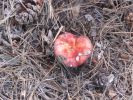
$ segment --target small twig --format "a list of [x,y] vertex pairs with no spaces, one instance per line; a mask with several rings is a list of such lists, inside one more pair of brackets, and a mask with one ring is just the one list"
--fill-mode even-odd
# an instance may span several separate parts
[[15,13],[14,15],[8,16],[1,20],[0,21],[0,25],[7,21],[8,19],[15,16]]
[[131,68],[132,72],[131,77],[132,89],[132,98],[133,96],[133,62],[131,62]]
[[48,1],[49,11],[49,18],[53,18],[54,14],[53,16],[53,10],[54,10],[52,6],[52,1],[50,0]]
[[55,41],[58,36],[64,27],[65,26],[61,26],[58,31],[53,41],[50,46],[50,48]]
[[117,34],[133,34],[133,32],[112,32],[110,33]]

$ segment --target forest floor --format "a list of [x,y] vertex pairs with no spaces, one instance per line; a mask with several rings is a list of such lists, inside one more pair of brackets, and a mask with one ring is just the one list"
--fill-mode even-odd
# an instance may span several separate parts
[[[133,0],[0,0],[0,100],[132,100],[133,96],[132,92],[133,92]],[[77,68],[72,68],[65,66],[58,61],[54,54],[53,45],[56,38],[60,33],[65,31],[70,32],[77,35],[84,35],[90,38],[94,47],[94,51],[90,58],[82,65]]]

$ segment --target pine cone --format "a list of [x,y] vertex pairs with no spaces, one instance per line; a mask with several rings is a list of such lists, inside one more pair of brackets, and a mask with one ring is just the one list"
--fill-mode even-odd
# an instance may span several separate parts
[[20,24],[28,24],[33,22],[37,20],[38,20],[38,16],[40,13],[39,12],[42,5],[43,4],[43,0],[22,0],[22,2],[16,1],[16,3],[14,7],[15,7],[16,11],[15,20]]
[[126,17],[126,21],[131,24],[133,23],[133,12],[129,12],[127,16]]

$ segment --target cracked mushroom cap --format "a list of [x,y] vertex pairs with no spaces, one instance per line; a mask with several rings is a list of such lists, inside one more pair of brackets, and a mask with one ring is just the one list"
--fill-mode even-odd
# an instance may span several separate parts
[[93,48],[93,46],[90,40],[87,36],[77,36],[73,34],[68,32],[64,32],[63,34],[59,35],[55,41],[54,46],[54,52],[56,57],[58,57],[59,61],[65,65],[69,67],[77,67],[81,65],[91,56]]

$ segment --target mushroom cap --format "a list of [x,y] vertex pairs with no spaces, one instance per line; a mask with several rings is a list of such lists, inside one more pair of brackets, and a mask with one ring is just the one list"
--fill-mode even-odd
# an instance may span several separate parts
[[64,32],[63,34],[59,35],[55,41],[54,46],[54,52],[56,57],[60,58],[61,63],[62,63],[67,66],[70,67],[77,67],[83,64],[90,56],[92,52],[93,48],[93,46],[90,40],[87,36],[77,36],[73,34],[68,32]]

